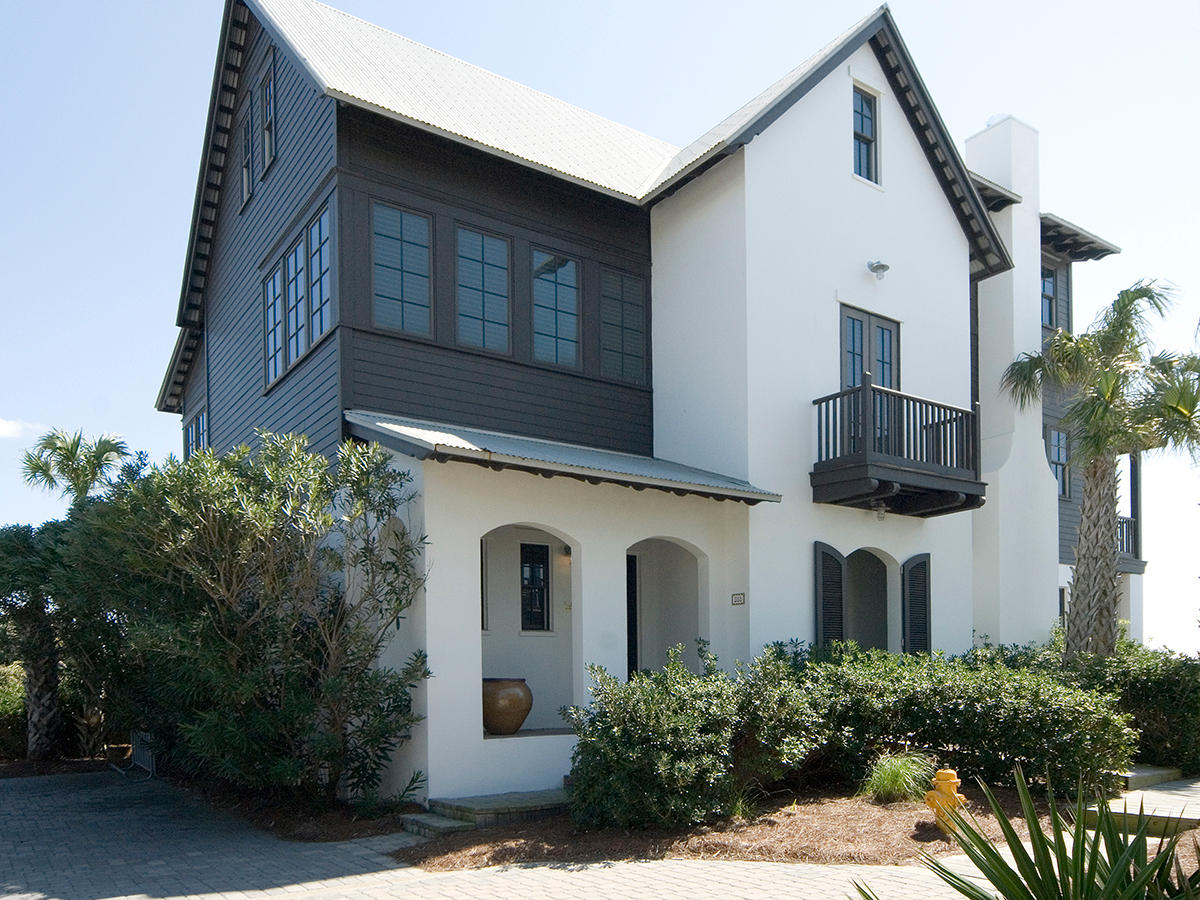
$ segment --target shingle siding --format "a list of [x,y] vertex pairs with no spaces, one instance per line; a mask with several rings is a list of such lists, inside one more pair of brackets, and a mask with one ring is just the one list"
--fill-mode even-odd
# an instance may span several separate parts
[[[332,191],[331,172],[335,162],[335,101],[321,95],[282,47],[275,50],[276,156],[264,177],[261,142],[259,85],[270,58],[271,43],[268,35],[252,20],[248,44],[249,50],[236,107],[241,112],[250,98],[255,106],[253,195],[243,209],[241,201],[240,176],[242,158],[239,144],[231,155],[218,215],[211,277],[205,295],[205,336],[207,340],[209,432],[210,445],[219,450],[252,440],[255,429],[307,434],[315,451],[331,453],[341,438],[337,336],[327,337],[266,392],[264,383],[262,282],[290,240],[295,239]],[[188,391],[197,380],[197,369],[192,369]]]

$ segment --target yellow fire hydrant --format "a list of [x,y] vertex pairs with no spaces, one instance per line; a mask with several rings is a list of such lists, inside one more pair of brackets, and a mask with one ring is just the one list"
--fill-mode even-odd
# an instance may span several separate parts
[[957,792],[961,782],[954,769],[939,769],[931,783],[933,788],[925,794],[925,802],[935,813],[937,824],[946,833],[950,833],[953,827],[946,810],[962,808],[966,801],[965,796]]

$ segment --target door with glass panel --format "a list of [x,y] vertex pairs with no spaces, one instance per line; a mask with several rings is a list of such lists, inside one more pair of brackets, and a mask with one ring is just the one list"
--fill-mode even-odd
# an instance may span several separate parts
[[[864,372],[870,372],[873,386],[896,390],[900,388],[899,322],[844,305],[841,310],[841,389],[848,390],[862,386]],[[872,391],[874,419],[874,450],[888,453],[890,448],[902,440],[899,434],[900,418],[894,409],[895,404],[887,394]],[[862,450],[858,424],[862,419],[858,404],[863,401],[857,395],[850,401],[848,422],[850,452]]]

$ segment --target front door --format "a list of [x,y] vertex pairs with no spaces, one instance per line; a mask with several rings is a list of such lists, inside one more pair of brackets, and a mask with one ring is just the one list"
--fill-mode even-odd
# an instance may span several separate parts
[[627,674],[630,678],[638,669],[638,578],[637,557],[629,553],[626,560],[627,623]]

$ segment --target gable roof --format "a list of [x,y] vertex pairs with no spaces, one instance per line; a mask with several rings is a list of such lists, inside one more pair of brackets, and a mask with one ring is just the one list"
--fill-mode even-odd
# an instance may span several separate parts
[[190,349],[194,351],[202,318],[202,302],[233,125],[233,103],[241,77],[251,11],[278,44],[296,60],[323,94],[637,205],[647,206],[666,196],[751,141],[864,44],[871,46],[969,242],[971,277],[985,277],[1011,268],[1012,262],[904,44],[885,4],[688,146],[677,147],[420,44],[313,0],[226,0],[177,322],[184,329],[155,405],[161,410],[179,412]]

